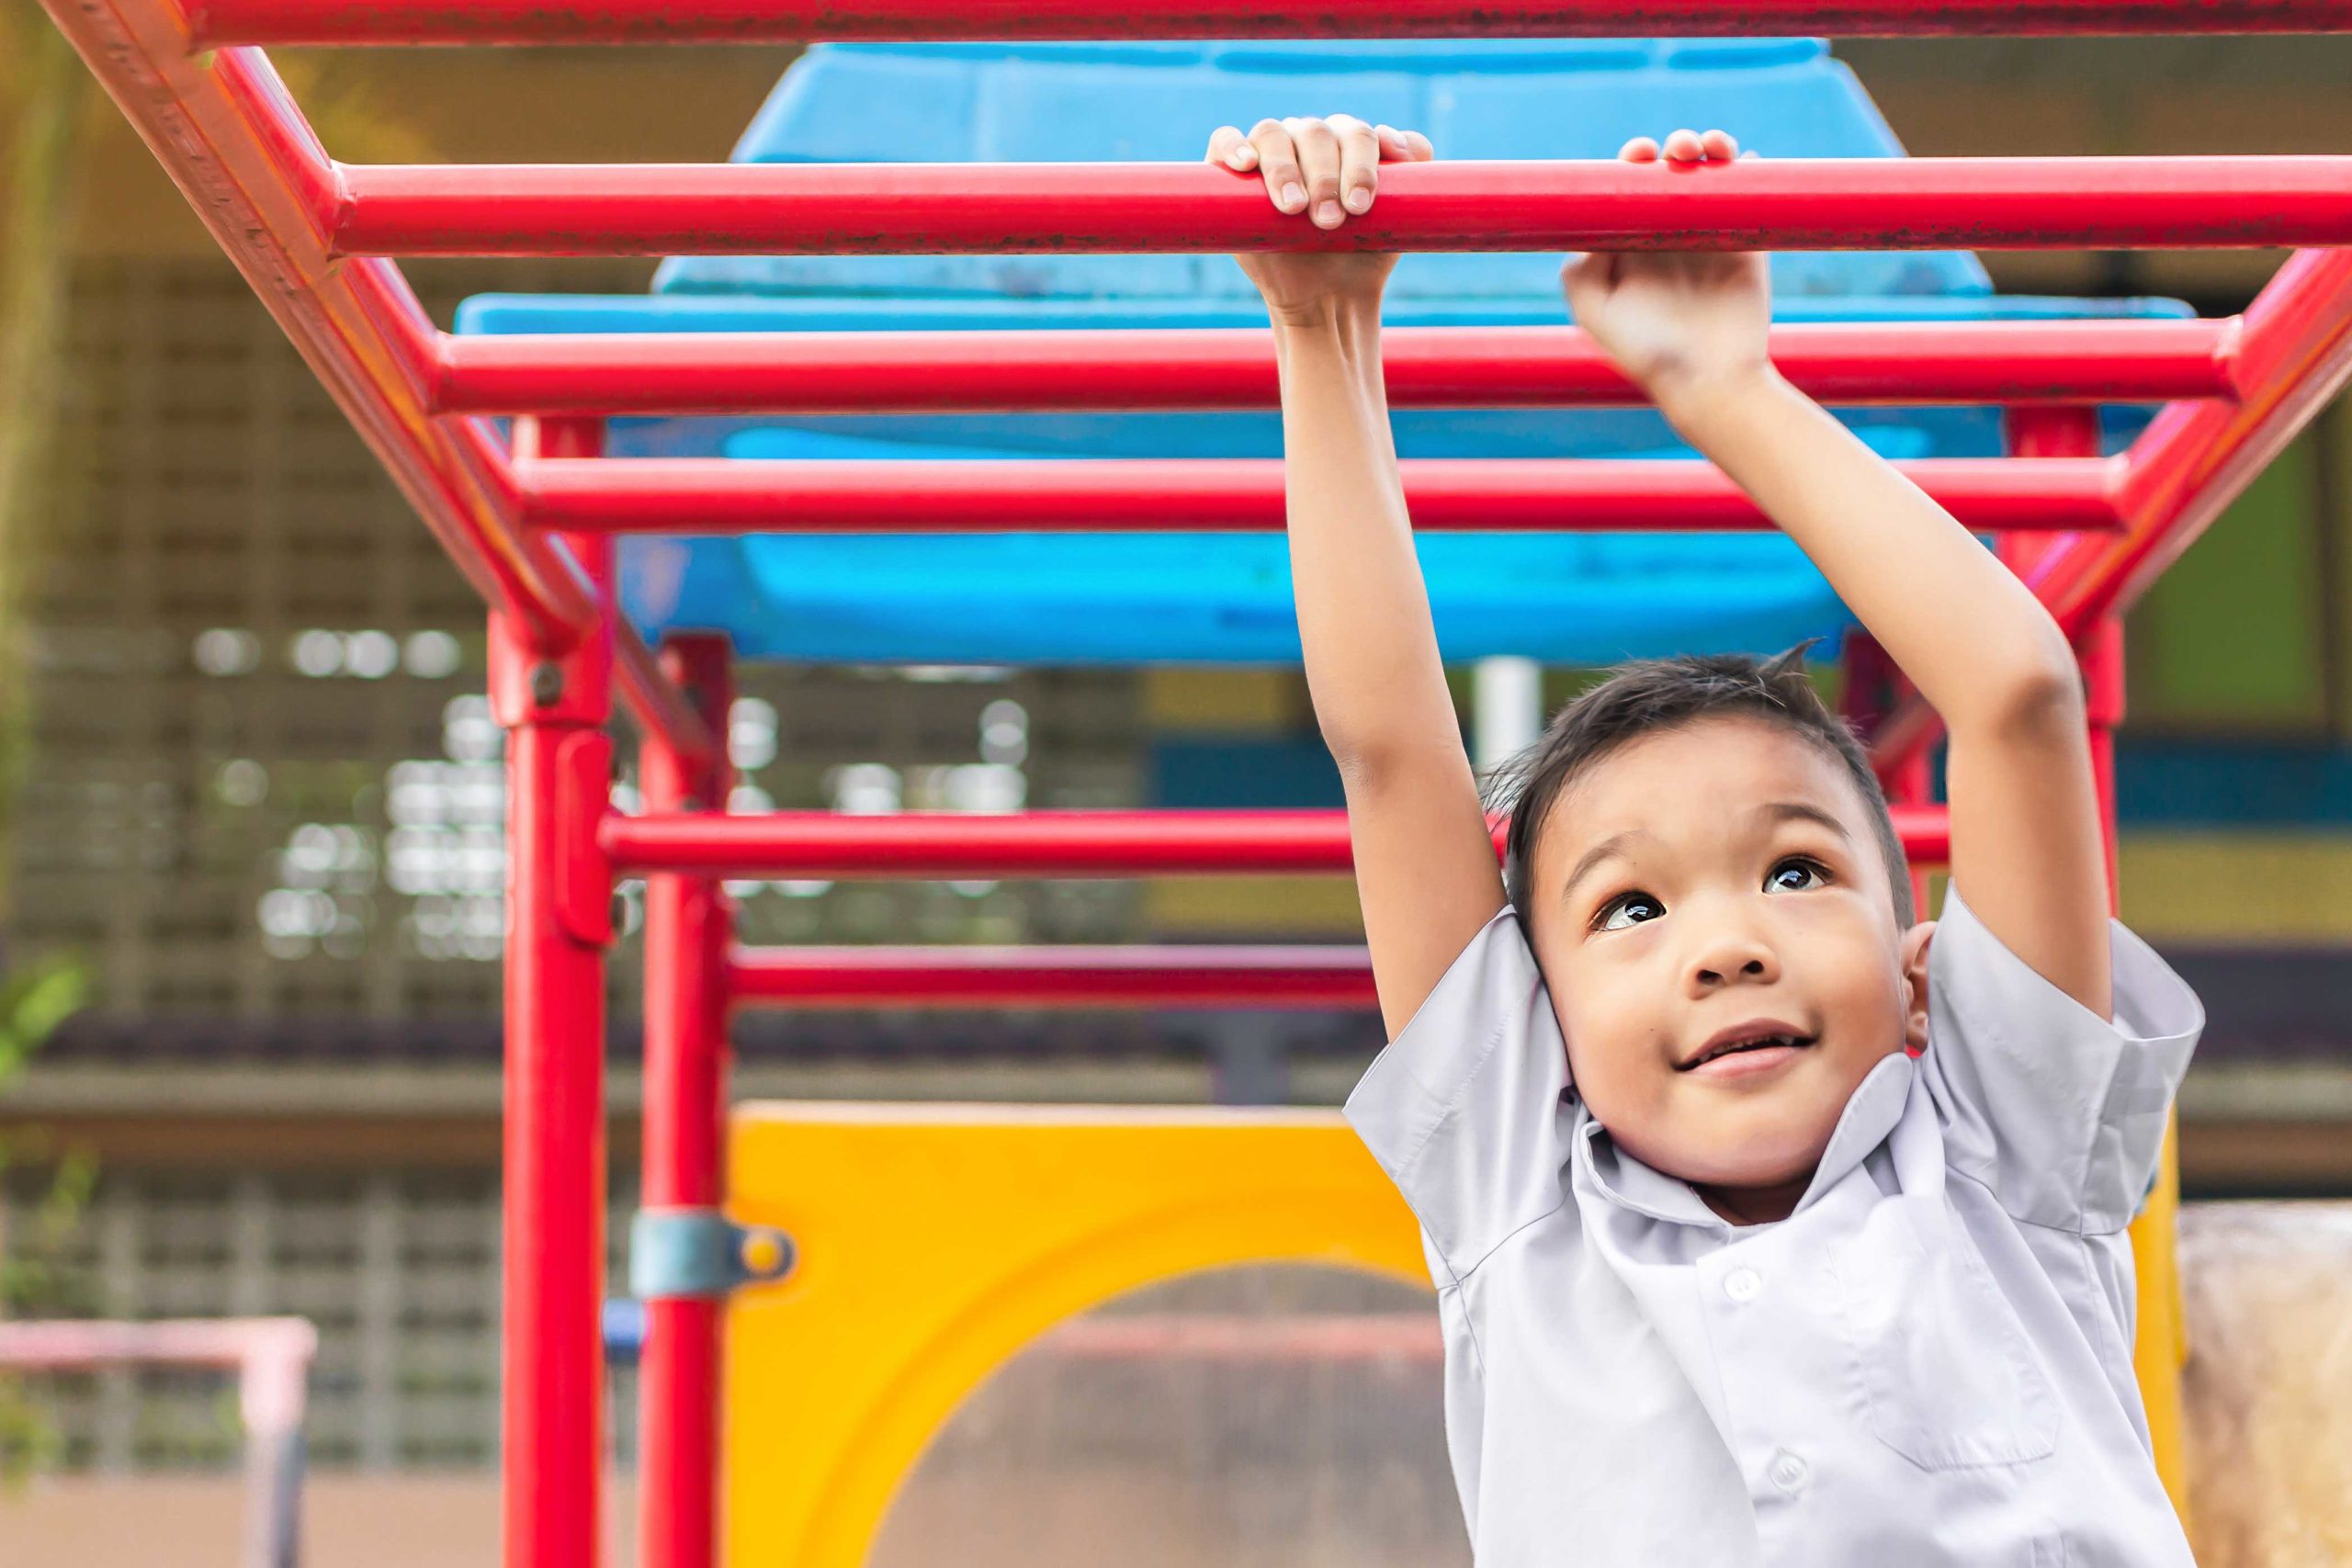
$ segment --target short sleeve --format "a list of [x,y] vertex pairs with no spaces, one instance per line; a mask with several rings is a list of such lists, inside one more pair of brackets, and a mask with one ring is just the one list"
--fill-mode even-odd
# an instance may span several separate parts
[[1457,1279],[1465,1276],[1510,1233],[1560,1206],[1574,1111],[1563,1102],[1569,1083],[1565,1047],[1543,977],[1515,915],[1507,908],[1483,928],[1449,968],[1404,1030],[1377,1057],[1348,1100],[1344,1114],[1417,1215],[1433,1251]]
[[1929,1032],[1922,1069],[1926,1087],[1943,1123],[1949,1165],[1989,1186],[2005,1209],[2019,1220],[2086,1234],[2113,1233],[2129,1224],[2153,1182],[2170,1107],[2204,1024],[2203,1009],[2192,990],[2154,951],[2119,922],[2111,922],[2113,1019],[2103,1021],[2034,971],[1978,920],[1953,889],[1929,949]]

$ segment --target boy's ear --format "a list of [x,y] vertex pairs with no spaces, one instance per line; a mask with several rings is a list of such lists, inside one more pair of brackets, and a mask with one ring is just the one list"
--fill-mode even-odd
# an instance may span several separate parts
[[1924,920],[1912,927],[1903,937],[1901,951],[1905,998],[1905,1047],[1912,1055],[1917,1056],[1926,1050],[1928,1021],[1928,950],[1937,927],[1935,920]]

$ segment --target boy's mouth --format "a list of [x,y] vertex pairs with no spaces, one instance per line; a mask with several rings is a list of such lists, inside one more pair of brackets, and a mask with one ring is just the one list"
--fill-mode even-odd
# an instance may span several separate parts
[[1721,1031],[1677,1066],[1677,1071],[1689,1072],[1709,1069],[1719,1075],[1764,1069],[1815,1043],[1816,1038],[1779,1021],[1762,1019]]

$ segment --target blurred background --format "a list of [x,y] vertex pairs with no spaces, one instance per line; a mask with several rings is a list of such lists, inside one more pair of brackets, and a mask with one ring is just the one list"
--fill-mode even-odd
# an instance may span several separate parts
[[[494,1554],[503,740],[485,706],[481,608],[151,159],[27,0],[7,0],[0,63],[0,1314],[133,1317],[301,1314],[322,1336],[309,1421],[313,1562],[490,1563]],[[2180,1106],[2188,1196],[2352,1195],[2352,413],[2340,404],[2281,457],[2131,617],[2132,712],[2120,756],[2123,914],[2199,987],[2213,1021]],[[975,1507],[1055,1519],[1022,1560],[1080,1562],[1115,1524],[1128,1562],[1256,1562],[1254,1543],[1313,1537],[1331,1560],[1464,1561],[1436,1421],[1437,1370],[1418,1295],[1305,1270],[1186,1280],[1117,1311],[1363,1313],[1396,1333],[1357,1360],[1137,1386],[1135,1372],[1038,1346],[974,1400],[910,1483],[877,1551],[892,1565],[976,1550]],[[749,807],[1337,806],[1338,786],[1293,672],[746,669],[730,730]],[[1839,47],[1915,154],[2352,150],[2352,39],[1855,43]],[[752,1015],[738,1027],[741,1096],[1337,1104],[1380,1042],[1373,1016]],[[330,150],[352,162],[722,159],[791,56],[749,49],[278,54]],[[116,1563],[234,1560],[237,1426],[220,1378],[123,1370],[0,1391],[0,1450],[45,1476],[0,1498],[0,1562]],[[1355,914],[1343,879],[740,886],[747,935],[763,942],[1346,940]],[[1986,256],[2007,288],[2180,298],[2211,315],[2241,310],[2279,258],[2257,254]],[[457,300],[485,289],[641,291],[650,262],[414,263],[407,270],[445,325]],[[1056,1444],[1132,1458],[1136,1490],[1096,1496],[1102,1518],[1038,1513],[1015,1481]],[[614,974],[615,1215],[632,1208],[636,953],[625,940]],[[628,1466],[627,1374],[616,1382],[614,1433]],[[1555,701],[1583,676],[1547,671]]]

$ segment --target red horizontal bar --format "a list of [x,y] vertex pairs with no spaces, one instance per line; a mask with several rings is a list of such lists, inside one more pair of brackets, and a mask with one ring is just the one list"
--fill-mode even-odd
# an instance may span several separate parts
[[[1345,816],[1340,810],[1129,810],[1125,811],[1041,811],[1012,814],[921,813],[871,816],[801,811],[738,816],[707,813],[606,817],[599,836],[617,872],[786,878],[855,876],[931,879],[1344,873],[1353,865]],[[1902,807],[1893,812],[1906,852],[1916,864],[1940,864],[1949,855],[1949,820],[1941,807]]]
[[1346,871],[1351,863],[1344,812],[1281,810],[1026,812],[1018,814],[917,813],[872,816],[796,810],[749,815],[607,816],[601,828],[601,844],[617,870],[778,877],[863,875],[943,879],[1010,876],[1106,877],[1170,874],[1326,873]]
[[1900,36],[2310,32],[2352,29],[2352,6],[2340,0],[1525,0],[1514,6],[1466,5],[1455,0],[1321,0],[1311,6],[1272,4],[1236,8],[1197,3],[1140,8],[1091,0],[189,0],[189,23],[201,47],[235,43],[370,45],[633,44],[839,40],[1531,37],[1774,35]]
[[[503,414],[561,412],[611,414],[929,412],[1272,409],[1279,390],[1270,333],[1261,329],[673,333],[442,338],[434,395],[442,412]],[[2230,397],[2235,320],[1793,325],[1774,330],[1771,355],[1781,372],[1814,399],[1836,404],[2136,401]],[[1645,400],[1583,332],[1571,327],[1472,328],[1389,328],[1382,344],[1388,399],[1396,407],[1631,406]]]
[[[539,526],[582,532],[784,533],[1060,531],[1277,531],[1284,525],[1283,468],[1278,459],[944,460],[912,462],[650,458],[543,460],[519,466],[527,517]],[[1756,530],[1770,525],[1752,502],[1716,469],[1693,460],[1420,460],[1401,465],[1414,525],[1427,530]],[[1972,529],[2109,530],[2119,525],[2109,492],[2114,473],[2106,460],[1937,459],[1898,466]]]
[[1369,1008],[1376,1002],[1367,953],[1362,947],[1058,947],[797,948],[739,950],[733,960],[729,994],[739,1003],[823,1008]]
[[349,255],[530,255],[1383,251],[2078,249],[2352,244],[2352,157],[2234,157],[1767,160],[1702,165],[1586,162],[1460,162],[1392,166],[1383,171],[1380,204],[1334,232],[1272,208],[1257,177],[1203,164],[337,165],[337,197],[326,218],[335,252]]

